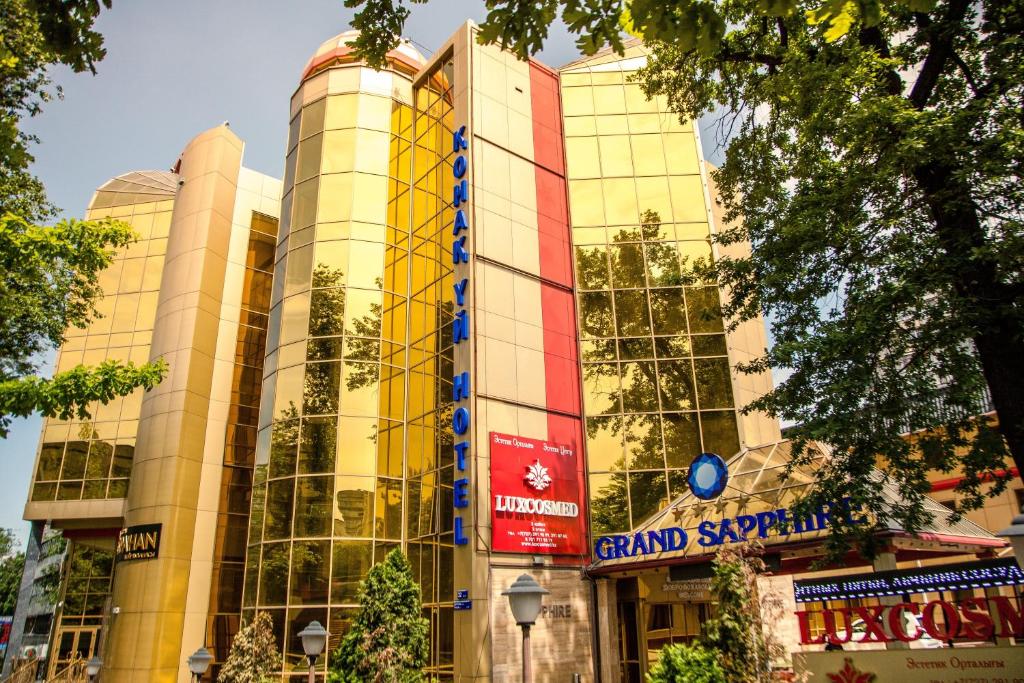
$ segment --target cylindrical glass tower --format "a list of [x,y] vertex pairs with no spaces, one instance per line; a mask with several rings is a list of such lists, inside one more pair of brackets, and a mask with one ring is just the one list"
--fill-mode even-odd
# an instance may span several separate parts
[[357,586],[371,565],[403,540],[405,385],[412,142],[412,75],[425,64],[421,55],[405,43],[391,53],[384,72],[362,66],[345,43],[356,36],[351,31],[325,42],[309,62],[293,99],[271,309],[243,603],[247,618],[256,610],[269,612],[284,650],[286,673],[306,669],[298,632],[315,619],[326,625],[331,635],[328,651],[335,648],[355,607]]

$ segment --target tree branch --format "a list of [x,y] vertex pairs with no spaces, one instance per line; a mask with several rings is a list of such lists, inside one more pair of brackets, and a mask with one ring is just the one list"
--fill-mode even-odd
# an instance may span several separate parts
[[953,57],[953,41],[956,34],[955,27],[963,21],[970,6],[970,0],[952,0],[945,15],[937,27],[933,25],[928,16],[920,13],[914,15],[920,28],[931,33],[929,42],[930,50],[923,63],[917,80],[909,96],[910,102],[918,109],[923,109],[931,98],[939,79],[946,67],[947,61]]

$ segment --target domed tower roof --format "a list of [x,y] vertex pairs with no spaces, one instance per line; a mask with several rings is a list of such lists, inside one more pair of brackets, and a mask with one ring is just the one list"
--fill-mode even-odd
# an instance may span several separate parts
[[[318,48],[304,67],[301,80],[304,80],[315,73],[336,63],[349,63],[357,61],[354,54],[354,48],[347,43],[354,41],[359,35],[359,31],[350,30],[341,33],[322,43]],[[411,73],[415,73],[427,63],[426,59],[407,39],[402,39],[398,46],[389,52],[387,56],[389,63],[400,70]]]

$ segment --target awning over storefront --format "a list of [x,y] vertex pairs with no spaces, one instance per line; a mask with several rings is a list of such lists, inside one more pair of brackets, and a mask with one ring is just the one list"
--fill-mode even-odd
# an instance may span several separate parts
[[[805,519],[795,519],[791,508],[814,481],[814,472],[824,464],[831,452],[825,444],[814,442],[808,445],[814,456],[809,464],[796,466],[788,475],[785,468],[790,461],[793,444],[789,439],[740,451],[727,462],[728,481],[722,494],[714,500],[701,500],[690,490],[630,532],[595,539],[596,562],[589,569],[598,575],[645,567],[684,564],[707,561],[721,545],[759,539],[781,573],[803,571],[822,554],[822,542],[830,532],[829,515],[845,513],[841,503]],[[970,520],[948,521],[949,509],[927,497],[923,504],[934,519],[912,535],[893,521],[881,520],[877,534],[888,539],[900,560],[931,558],[988,552],[1002,548],[1007,544]],[[876,470],[875,474],[884,497],[897,503],[902,500],[895,486],[884,483],[882,474]]]

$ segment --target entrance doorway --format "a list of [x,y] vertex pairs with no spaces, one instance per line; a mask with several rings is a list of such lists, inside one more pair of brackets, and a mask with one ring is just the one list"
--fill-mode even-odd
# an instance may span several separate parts
[[56,641],[57,647],[50,658],[48,678],[52,678],[58,674],[73,666],[81,665],[84,671],[84,665],[95,653],[100,627],[82,627],[80,628],[62,628],[58,631]]

